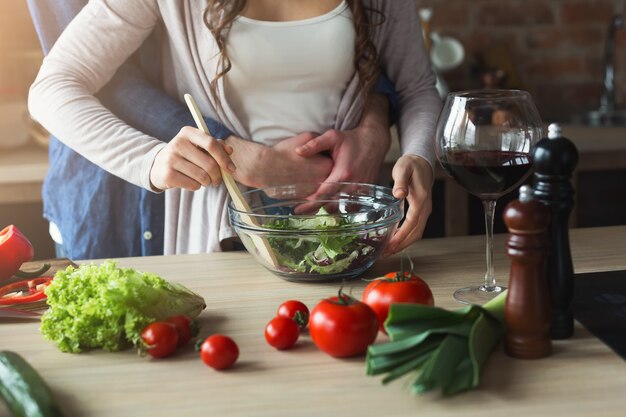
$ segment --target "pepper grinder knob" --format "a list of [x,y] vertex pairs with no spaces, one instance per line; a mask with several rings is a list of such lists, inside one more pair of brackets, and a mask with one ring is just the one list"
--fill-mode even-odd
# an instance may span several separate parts
[[547,277],[551,296],[552,314],[551,334],[554,339],[562,339],[569,338],[573,333],[573,314],[571,306],[574,293],[574,275],[569,240],[569,216],[574,205],[574,190],[571,184],[572,174],[578,162],[578,152],[575,145],[568,139],[562,136],[561,127],[557,124],[551,124],[548,129],[548,137],[541,140],[536,144],[533,154],[534,174],[535,178],[534,197],[549,207],[551,214],[551,220],[548,233],[551,250],[548,258],[547,269]]
[[548,138],[551,139],[555,139],[561,137],[562,133],[562,130],[560,125],[561,124],[553,123],[548,126]]
[[[569,180],[578,162],[578,152],[574,144],[568,139],[562,136],[562,130],[559,124],[553,123],[548,126],[548,135],[537,143],[533,151],[533,161],[535,173],[539,175],[540,177],[554,181],[556,177],[564,176]],[[537,192],[536,186],[534,191]]]
[[546,276],[546,262],[548,246],[547,230],[550,219],[550,212],[547,206],[533,199],[532,188],[523,185],[520,189],[520,197],[507,205],[504,212],[504,221],[509,230],[509,236],[507,242],[507,254],[511,260],[509,284],[505,308],[505,320],[506,326],[505,349],[510,356],[525,359],[534,359],[546,357],[551,353],[550,325],[551,319],[550,298]]

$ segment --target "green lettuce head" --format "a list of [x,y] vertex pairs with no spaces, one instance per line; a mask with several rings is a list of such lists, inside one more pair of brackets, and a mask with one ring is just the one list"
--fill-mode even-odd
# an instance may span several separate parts
[[61,351],[75,353],[94,348],[100,348],[110,351],[116,351],[131,345],[139,346],[141,332],[145,326],[152,322],[180,314],[196,317],[206,306],[202,297],[179,284],[171,283],[152,273],[143,273],[130,268],[118,268],[115,262],[107,261],[100,265],[85,265],[78,268],[70,266],[63,271],[58,271],[51,283],[45,290],[47,302],[50,307],[42,317],[41,331],[44,338],[55,343]]

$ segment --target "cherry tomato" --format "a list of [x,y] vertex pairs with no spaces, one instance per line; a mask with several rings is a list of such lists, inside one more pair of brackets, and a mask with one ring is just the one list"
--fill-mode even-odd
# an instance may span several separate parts
[[299,301],[295,300],[288,300],[280,305],[277,312],[277,316],[287,317],[292,319],[296,321],[298,325],[301,330],[307,327],[310,313],[309,310],[305,304]]
[[368,284],[363,292],[362,301],[370,306],[375,312],[379,321],[380,330],[386,333],[384,323],[387,318],[390,304],[395,303],[413,303],[429,305],[434,305],[434,300],[433,295],[428,285],[420,277],[405,270],[403,274],[395,272],[387,273],[384,278],[374,280]]
[[174,352],[178,344],[178,334],[176,329],[172,324],[158,321],[152,323],[145,327],[141,334],[141,337],[147,348],[147,353],[156,358],[161,358],[169,356]]
[[269,344],[279,350],[283,350],[291,348],[297,342],[300,332],[299,327],[297,322],[291,318],[278,316],[272,319],[267,325],[265,329],[265,339]]
[[325,299],[318,303],[312,311],[309,323],[309,330],[312,340],[318,348],[333,357],[347,357],[354,356],[364,353],[369,345],[375,341],[378,330],[378,321],[375,313],[368,305],[344,294],[340,291],[338,296]]
[[208,366],[217,370],[222,370],[231,367],[236,361],[239,355],[239,350],[237,345],[230,337],[220,334],[216,334],[210,336],[204,340],[200,346],[200,355],[203,362]]
[[194,321],[189,317],[185,315],[177,315],[171,317],[166,320],[166,322],[172,324],[176,329],[178,333],[178,347],[182,346],[189,342],[191,338],[197,335],[197,326]]

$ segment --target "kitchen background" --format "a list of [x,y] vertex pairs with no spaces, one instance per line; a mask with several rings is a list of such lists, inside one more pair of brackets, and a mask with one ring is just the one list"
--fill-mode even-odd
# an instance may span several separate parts
[[[455,37],[465,46],[466,58],[460,66],[444,74],[452,90],[477,87],[481,85],[480,73],[495,68],[506,70],[505,86],[526,89],[532,94],[545,121],[568,121],[573,116],[599,107],[604,71],[605,46],[609,24],[614,15],[624,16],[624,0],[471,0],[420,0],[419,6],[432,8],[431,30]],[[616,98],[619,103],[625,103],[626,89],[622,88],[626,81],[626,30],[617,30],[615,41],[615,70]]]
[[[568,125],[577,117],[599,108],[606,62],[605,53],[609,25],[614,16],[624,16],[624,0],[418,0],[416,7],[430,9],[430,13],[422,14],[426,19],[426,27],[443,38],[452,37],[460,41],[464,51],[463,59],[454,68],[440,71],[441,80],[451,90],[478,88],[487,84],[528,90],[533,96],[545,122],[558,121]],[[25,115],[25,100],[28,88],[35,76],[42,57],[36,35],[31,23],[25,1],[0,0],[0,174],[0,226],[16,223],[35,242],[38,258],[53,257],[52,244],[47,234],[47,224],[41,217],[41,202],[27,192],[28,187],[37,187],[42,175],[41,166],[45,166],[45,139]],[[587,171],[579,174],[577,187],[578,197],[574,223],[579,226],[626,223],[626,193],[623,186],[626,181],[626,161],[623,157],[617,161],[623,165]],[[626,102],[626,29],[616,30],[613,62],[615,67],[615,96],[618,107]],[[428,227],[428,236],[441,236],[444,232],[445,191],[442,181],[438,181],[435,190],[434,212]],[[474,202],[470,204],[470,233],[482,233],[482,208]],[[626,141],[626,127],[590,131],[612,135],[611,139]],[[20,186],[31,173],[35,178]],[[19,199],[14,193],[25,195]]]

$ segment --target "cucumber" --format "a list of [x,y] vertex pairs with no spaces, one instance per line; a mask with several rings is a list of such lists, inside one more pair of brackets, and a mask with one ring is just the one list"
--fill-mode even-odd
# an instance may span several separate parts
[[46,383],[36,371],[28,362],[17,353],[9,351],[0,351],[0,395],[6,403],[13,417],[61,417],[64,415],[55,403],[50,390]]

